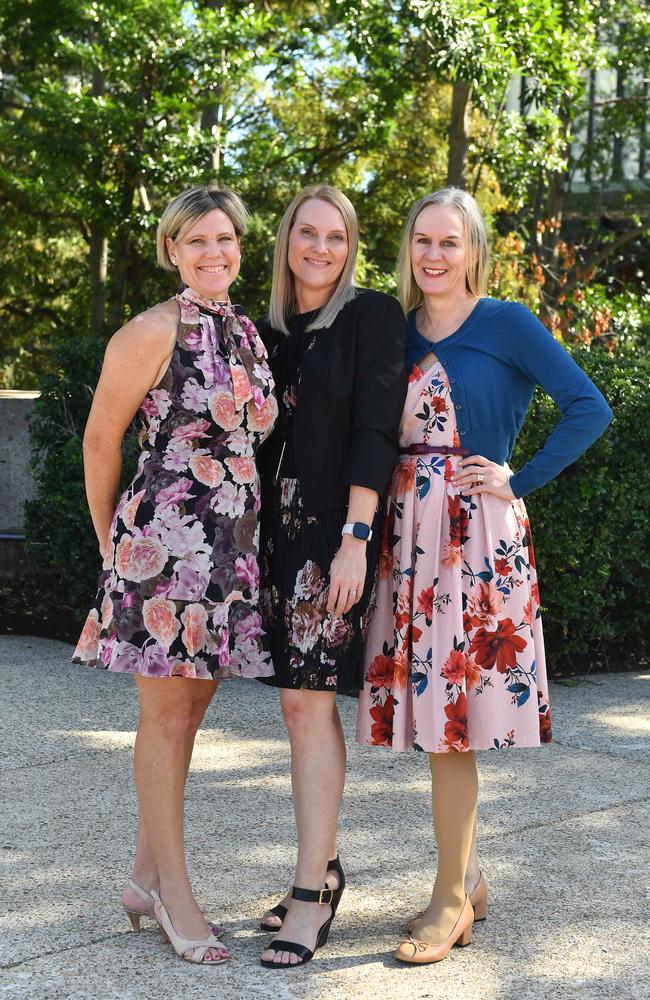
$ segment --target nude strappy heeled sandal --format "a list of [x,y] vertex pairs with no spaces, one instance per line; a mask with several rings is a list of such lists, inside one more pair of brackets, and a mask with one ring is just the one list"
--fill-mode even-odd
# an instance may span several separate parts
[[[144,889],[132,879],[129,879],[127,885],[130,888],[142,899],[145,906],[145,910],[137,910],[130,907],[122,900],[121,904],[131,923],[132,928],[134,932],[140,932],[141,928],[140,924],[143,917],[149,918],[155,921],[154,908],[154,899],[152,895]],[[215,937],[220,937],[223,932],[223,928],[218,925],[207,921]]]
[[[152,890],[151,894],[154,900],[154,917],[159,925],[164,941],[169,941],[180,958],[196,964],[213,965],[224,964],[230,957],[228,950],[217,938],[212,932],[204,939],[185,939],[177,933],[165,907],[156,891]],[[220,954],[218,958],[209,957],[209,951],[216,951]]]

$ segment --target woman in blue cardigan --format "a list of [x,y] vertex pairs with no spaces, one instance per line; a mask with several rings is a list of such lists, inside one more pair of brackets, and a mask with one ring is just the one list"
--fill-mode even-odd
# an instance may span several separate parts
[[[411,920],[395,956],[403,962],[424,963],[442,960],[454,944],[470,944],[473,922],[487,915],[487,887],[476,852],[477,750],[538,746],[551,740],[550,715],[535,560],[523,496],[547,483],[588,448],[607,426],[612,413],[599,391],[540,322],[521,304],[486,298],[488,251],[486,228],[475,200],[462,190],[448,187],[416,202],[407,221],[398,264],[401,301],[408,315],[407,361],[409,388],[400,428],[400,457],[390,487],[381,556],[377,604],[367,643],[364,687],[359,701],[358,741],[395,750],[414,748],[429,753],[438,869],[428,908]],[[562,416],[542,448],[515,474],[507,464],[537,384],[552,395]]]

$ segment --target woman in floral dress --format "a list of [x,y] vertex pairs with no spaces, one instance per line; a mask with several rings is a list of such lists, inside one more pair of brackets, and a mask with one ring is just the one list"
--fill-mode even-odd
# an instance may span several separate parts
[[[184,286],[177,296],[135,317],[110,340],[84,437],[84,459],[88,500],[104,563],[96,605],[91,609],[73,657],[76,662],[134,675],[140,700],[140,718],[135,751],[135,776],[140,808],[135,863],[121,900],[136,930],[143,914],[155,917],[183,959],[215,965],[229,957],[195,902],[186,871],[183,832],[183,794],[196,733],[220,679],[233,676],[270,677],[273,671],[258,605],[258,520],[260,493],[254,453],[272,429],[278,411],[265,349],[253,323],[227,297],[240,267],[240,242],[246,226],[246,208],[232,191],[198,188],[184,192],[167,206],[158,229],[159,264],[179,274]],[[134,478],[115,505],[121,465],[120,445],[125,431],[138,409],[142,422],[140,458]]]
[[378,560],[381,523],[377,510],[379,496],[385,492],[397,453],[397,431],[406,389],[404,358],[406,326],[398,301],[381,293],[353,287],[358,234],[355,210],[342,192],[322,184],[303,190],[288,208],[278,230],[269,317],[259,323],[277,385],[280,414],[277,430],[262,451],[261,466],[264,489],[262,547],[262,613],[269,634],[276,677],[270,681],[281,688],[281,703],[291,742],[292,783],[298,840],[298,857],[294,889],[262,919],[263,929],[280,932],[262,956],[263,965],[277,969],[308,961],[326,938],[346,881],[336,851],[337,822],[345,771],[345,744],[336,702],[336,692],[357,692],[363,683],[363,643],[368,624]]
[[[408,313],[407,364],[410,382],[400,429],[400,455],[390,488],[381,554],[377,604],[367,644],[365,682],[359,703],[358,740],[398,751],[411,747],[430,754],[434,826],[438,850],[438,870],[430,903],[408,926],[409,936],[400,944],[395,957],[406,962],[422,963],[442,960],[454,943],[469,944],[473,919],[485,919],[488,887],[478,865],[475,834],[477,783],[475,751],[538,746],[552,739],[537,577],[529,523],[522,497],[550,480],[575,459],[603,432],[612,414],[598,390],[532,314],[520,304],[485,298],[488,259],[485,227],[474,198],[451,187],[419,200],[408,218],[399,261],[401,299]],[[557,401],[562,417],[543,448],[514,476],[507,463],[537,383]]]

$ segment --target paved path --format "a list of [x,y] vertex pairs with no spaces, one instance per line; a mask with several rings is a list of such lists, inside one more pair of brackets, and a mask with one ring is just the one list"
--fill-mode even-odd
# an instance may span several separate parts
[[552,685],[556,743],[540,750],[481,754],[482,859],[492,892],[489,920],[476,929],[474,943],[435,967],[402,967],[391,958],[404,918],[424,901],[434,866],[425,757],[359,748],[353,742],[355,702],[340,701],[349,746],[349,777],[342,818],[340,848],[350,882],[328,945],[306,969],[283,974],[262,970],[257,961],[266,937],[255,929],[259,914],[290,880],[294,855],[287,745],[274,692],[253,682],[226,682],[211,707],[199,740],[188,788],[188,853],[198,896],[207,913],[225,922],[233,960],[220,968],[197,968],[178,960],[150,925],[136,937],[115,903],[130,863],[135,807],[131,776],[131,751],[136,723],[136,702],[131,679],[69,665],[70,647],[55,641],[0,636],[0,700],[2,705],[0,871],[0,997],[9,1000],[205,1000],[356,1000],[362,998],[461,1000],[642,1000],[650,997],[648,913],[650,674],[600,675],[572,687]]

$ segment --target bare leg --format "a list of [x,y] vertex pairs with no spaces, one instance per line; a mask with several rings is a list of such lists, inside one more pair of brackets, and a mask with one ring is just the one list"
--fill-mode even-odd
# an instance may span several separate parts
[[438,944],[448,937],[458,917],[465,898],[465,880],[475,826],[478,785],[475,755],[473,751],[463,752],[452,751],[447,753],[429,754],[432,777],[432,799],[434,828],[438,852],[438,869],[430,903],[413,930],[413,936],[433,944]]
[[[161,898],[179,935],[192,939],[205,939],[211,931],[193,895],[186,869],[184,843],[184,793],[188,734],[191,730],[197,703],[203,703],[211,688],[214,695],[217,683],[186,678],[166,679],[137,677],[141,711],[135,750],[135,778],[144,829],[159,877]],[[216,950],[211,957],[219,957]]]
[[[334,693],[302,690],[282,690],[281,695],[282,707],[290,738],[293,799],[298,837],[298,857],[294,884],[307,889],[323,888],[328,860],[334,856],[339,809],[344,785],[346,756],[342,729],[336,706]],[[290,899],[281,934],[282,939],[302,944],[309,948],[314,948],[318,929],[331,914],[330,904],[320,905]],[[276,952],[272,943],[262,955],[262,959],[295,964],[298,957],[287,952]]]
[[[137,828],[135,857],[131,878],[147,892],[160,887],[158,870],[147,837],[142,818],[141,810],[139,807]],[[204,717],[215,691],[215,685],[208,682],[199,681],[197,685],[196,697],[193,701],[191,723],[186,736],[183,751],[185,764],[184,771],[186,780],[192,757],[196,734]],[[128,906],[144,912],[143,900],[131,889],[127,886],[122,893],[122,900]]]
[[[334,723],[340,734],[340,738],[345,761],[345,745],[342,725],[338,709],[335,704],[333,715],[334,717]],[[282,925],[282,919],[268,910],[263,916],[264,922],[279,929]],[[329,888],[337,889],[339,882],[339,876],[337,872],[329,869],[326,875],[326,881]],[[336,836],[336,830],[334,830],[334,838],[328,856],[328,860],[334,859],[337,855]],[[279,902],[287,909],[291,895],[291,890],[289,890],[283,898]]]

